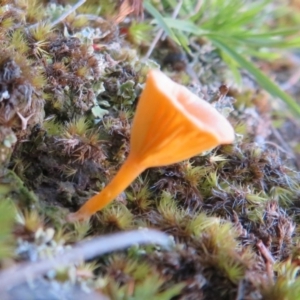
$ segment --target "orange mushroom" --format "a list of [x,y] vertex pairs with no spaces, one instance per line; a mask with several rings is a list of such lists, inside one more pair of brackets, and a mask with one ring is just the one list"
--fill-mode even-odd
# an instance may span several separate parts
[[140,97],[137,107],[132,126],[130,146],[130,153],[119,171],[113,179],[101,192],[90,199],[75,213],[69,215],[68,219],[71,221],[83,219],[87,218],[108,204],[119,194],[142,172],[147,168],[167,165],[175,163],[189,158],[204,151],[209,150],[221,144],[225,144],[232,143],[234,139],[234,131],[227,119],[220,114],[217,110],[206,101],[201,99],[191,92],[185,87],[174,82],[161,72],[157,70],[151,70],[148,75],[145,87]]

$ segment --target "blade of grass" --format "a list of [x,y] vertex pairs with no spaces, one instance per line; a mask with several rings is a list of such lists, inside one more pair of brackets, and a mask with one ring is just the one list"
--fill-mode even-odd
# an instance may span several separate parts
[[164,17],[160,14],[160,13],[149,1],[145,1],[144,3],[144,7],[148,12],[150,14],[154,17],[158,25],[164,30],[166,34],[170,36],[176,43],[180,44],[180,43],[177,38],[173,31],[168,25],[165,21]]
[[220,39],[210,36],[210,40],[214,43],[215,46],[226,53],[236,61],[241,67],[245,69],[254,76],[259,85],[267,91],[272,95],[281,99],[285,102],[292,111],[294,113],[298,116],[300,116],[300,106],[296,103],[294,99],[282,90],[263,73],[250,62],[242,56]]
[[288,48],[296,48],[300,47],[300,39],[295,37],[290,40],[282,39],[285,37],[277,37],[280,33],[285,34],[292,33],[296,33],[294,28],[289,29],[285,31],[274,31],[274,34],[270,33],[258,34],[250,34],[246,31],[244,32],[234,33],[226,32],[228,33],[210,31],[200,28],[189,20],[175,20],[171,18],[166,17],[164,20],[168,27],[172,29],[176,29],[183,32],[196,35],[201,36],[205,35],[207,37],[211,36],[215,36],[226,37],[227,41],[232,43],[234,42],[241,45],[251,46],[258,47],[267,47],[283,49]]
[[[288,36],[296,34],[299,32],[299,27],[297,26],[291,26],[293,27],[288,27],[283,29],[269,30],[267,32],[259,33],[254,33],[251,31],[247,31],[243,32],[243,36],[247,37],[263,38],[280,37]],[[235,36],[237,36],[236,33]]]
[[167,17],[166,17],[164,18],[163,18],[165,23],[166,23],[169,28],[176,29],[185,32],[197,35],[202,35],[207,33],[209,31],[203,30],[189,20],[185,20],[175,19]]
[[190,50],[188,44],[189,46],[189,41],[186,35],[182,34],[184,33],[180,31],[176,31],[176,35],[180,43],[184,50],[188,53],[190,53]]
[[[300,39],[298,38],[293,38],[289,40],[288,39],[276,38],[272,37],[268,38],[269,37],[262,38],[260,37],[258,38],[253,35],[253,37],[250,37],[238,35],[227,36],[230,38],[240,44],[244,44],[246,46],[257,47],[263,47],[281,49],[288,49],[299,48],[300,46]],[[218,33],[221,37],[221,38],[225,36],[220,34],[222,33]],[[215,35],[217,34],[212,34]]]

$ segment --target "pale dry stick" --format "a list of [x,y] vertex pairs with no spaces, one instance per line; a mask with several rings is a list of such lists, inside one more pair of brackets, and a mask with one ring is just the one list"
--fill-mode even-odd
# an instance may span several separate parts
[[195,13],[198,13],[200,10],[202,6],[203,2],[203,0],[198,0],[198,1],[195,8]]
[[282,90],[286,91],[290,90],[293,86],[294,85],[298,83],[300,78],[300,71],[299,67],[300,63],[300,59],[299,55],[293,54],[291,54],[286,57],[292,62],[294,66],[298,66],[296,70],[288,80],[284,83],[280,85]]
[[245,280],[242,279],[239,281],[237,294],[235,300],[241,300],[245,299]]
[[269,250],[260,239],[256,244],[257,247],[260,252],[266,261],[273,265],[275,262],[275,260]]
[[[281,149],[282,147],[290,157],[291,158],[294,160],[298,168],[299,167],[300,167],[299,163],[293,151],[288,144],[284,139],[278,130],[272,127],[271,128],[272,133],[274,136],[278,141],[281,145]],[[278,147],[277,147],[278,149],[280,148]]]
[[287,91],[293,87],[293,85],[297,84],[299,82],[300,76],[300,70],[297,70],[287,81],[287,82],[281,85],[281,88],[285,91]]
[[159,30],[156,35],[149,48],[144,58],[147,59],[148,59],[153,51],[153,50],[155,47],[157,43],[160,39],[162,35],[164,30],[163,29],[159,29]]
[[277,144],[273,142],[269,141],[264,141],[264,144],[270,145],[274,147],[283,153],[285,153],[289,158],[296,159],[295,155],[291,152],[286,150],[282,147],[281,147]]
[[90,21],[94,21],[98,23],[102,23],[107,22],[105,19],[99,16],[91,14],[78,14],[76,15],[77,19],[79,17],[83,17]]
[[[144,58],[147,59],[149,58],[153,51],[156,45],[160,39],[163,35],[164,31],[163,29],[160,29],[157,33],[148,50]],[[180,0],[176,7],[175,8],[174,13],[173,11],[172,18],[174,19],[176,18],[180,10],[183,3],[183,0]]]
[[[180,0],[174,10],[172,16],[173,20],[174,18],[175,20],[178,15],[182,6],[183,2],[183,0]],[[165,39],[167,35],[165,32],[162,37],[162,40],[166,40]]]
[[86,0],[80,0],[67,11],[63,14],[57,19],[51,23],[51,28],[52,28],[58,24],[62,21],[72,13],[86,2]]
[[271,130],[274,136],[278,141],[281,145],[281,147],[289,153],[293,152],[292,151],[291,149],[280,133],[278,130],[273,127],[271,127]]
[[40,275],[44,274],[48,271],[57,267],[67,266],[69,264],[91,259],[103,254],[118,250],[123,249],[136,244],[144,244],[148,243],[160,245],[166,249],[169,245],[169,237],[164,233],[154,230],[143,229],[109,235],[102,237],[98,237],[91,240],[82,242],[76,245],[71,249],[60,255],[51,259],[47,259],[36,262],[30,262],[22,263],[0,272],[0,294],[7,291],[11,288],[27,280],[31,280]]
[[184,19],[188,19],[194,15],[196,15],[200,10],[202,6],[203,2],[203,0],[198,0],[198,1],[195,7],[193,12],[184,18]]
[[273,281],[273,266],[275,262],[275,260],[269,250],[260,239],[256,244],[256,246],[259,251],[265,260],[266,266],[266,270],[268,277],[271,282]]
[[[64,13],[58,18],[50,24],[51,28],[52,28],[58,24],[62,21],[72,13],[86,2],[86,0],[79,0],[76,4],[72,6],[69,10]],[[42,23],[40,22],[37,23],[32,25],[27,28],[28,29],[33,29],[37,27]],[[45,22],[45,19],[44,21],[41,22]]]

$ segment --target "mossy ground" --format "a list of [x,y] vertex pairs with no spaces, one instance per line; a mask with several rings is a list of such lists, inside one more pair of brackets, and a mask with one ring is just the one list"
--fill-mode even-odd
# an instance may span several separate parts
[[[36,285],[46,286],[43,291],[61,288],[67,300],[77,287],[82,291],[93,291],[113,299],[292,299],[300,299],[299,260],[299,164],[299,127],[296,120],[285,111],[282,105],[257,88],[245,75],[243,89],[231,87],[223,94],[225,85],[234,79],[215,49],[201,40],[193,41],[193,59],[184,56],[169,39],[159,43],[150,59],[142,59],[149,44],[145,38],[142,43],[134,33],[135,23],[119,25],[111,18],[107,18],[109,4],[96,19],[97,3],[89,1],[54,27],[49,24],[69,8],[65,3],[48,4],[43,1],[0,1],[0,89],[0,158],[1,164],[0,193],[2,200],[0,208],[0,255],[2,268],[8,268],[17,263],[55,255],[58,250],[81,240],[99,235],[143,227],[154,228],[167,233],[174,240],[172,249],[164,250],[154,246],[134,246],[128,250],[103,256],[93,261],[61,270],[51,271],[41,283],[37,278]],[[175,165],[147,170],[109,206],[92,218],[90,223],[70,224],[66,222],[67,213],[78,209],[91,195],[100,190],[112,179],[128,154],[131,122],[148,69],[159,66],[173,79],[188,86],[195,93],[216,105],[222,113],[227,114],[238,135],[233,145],[223,146]],[[281,74],[282,83],[295,66],[287,59],[282,59],[277,65],[268,65],[269,74]],[[23,293],[39,300],[41,291],[28,286]],[[12,289],[12,299],[24,299]],[[299,97],[299,90],[295,86],[292,91],[295,98]],[[13,223],[14,209],[18,209],[17,222]],[[70,294],[64,290],[68,284]]]

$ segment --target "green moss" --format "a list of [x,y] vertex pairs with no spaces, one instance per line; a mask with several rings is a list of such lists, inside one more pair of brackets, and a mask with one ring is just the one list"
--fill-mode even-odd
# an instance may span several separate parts
[[[23,256],[16,254],[17,261],[30,259],[29,245],[36,256],[53,255],[67,245],[114,231],[126,231],[143,227],[155,228],[169,234],[173,244],[167,251],[155,246],[134,246],[127,251],[122,251],[54,272],[53,278],[69,284],[77,282],[92,289],[97,289],[113,299],[235,299],[243,296],[250,299],[298,299],[299,221],[298,213],[300,176],[278,147],[263,142],[269,138],[261,128],[269,117],[264,95],[251,86],[246,89],[227,88],[230,96],[221,93],[220,85],[228,79],[228,69],[219,52],[203,39],[190,39],[191,56],[183,62],[191,64],[201,84],[188,87],[213,105],[230,119],[238,134],[234,144],[217,148],[177,164],[147,170],[108,207],[93,217],[90,222],[70,224],[66,222],[67,212],[75,210],[90,197],[101,190],[113,177],[129,153],[131,122],[149,68],[162,68],[175,80],[186,83],[190,81],[184,69],[176,69],[176,61],[168,65],[164,58],[179,49],[168,38],[157,46],[152,57],[157,61],[140,59],[154,32],[148,16],[142,24],[138,21],[126,23],[125,38],[120,34],[118,25],[104,18],[114,6],[109,2],[99,5],[97,1],[89,1],[55,27],[49,25],[71,7],[35,1],[25,6],[6,1],[10,5],[0,9],[0,40],[3,46],[0,57],[0,76],[10,76],[10,81],[0,86],[8,92],[0,100],[0,161],[1,165],[0,192],[3,202],[0,206],[0,260],[10,258],[15,249],[27,248]],[[14,210],[11,201],[18,207],[17,223],[13,234]],[[257,244],[262,242],[272,260],[268,261]],[[19,245],[13,244],[13,238],[20,241]],[[271,121],[276,121],[276,116],[270,115]],[[286,117],[282,112],[280,122]]]
[[[2,199],[1,203],[0,204],[0,261],[10,258],[14,256],[14,238],[12,232],[13,232],[13,228],[16,212],[15,208],[12,203],[13,202],[9,199]],[[0,194],[4,193],[3,192],[3,187],[2,189],[0,185]]]

